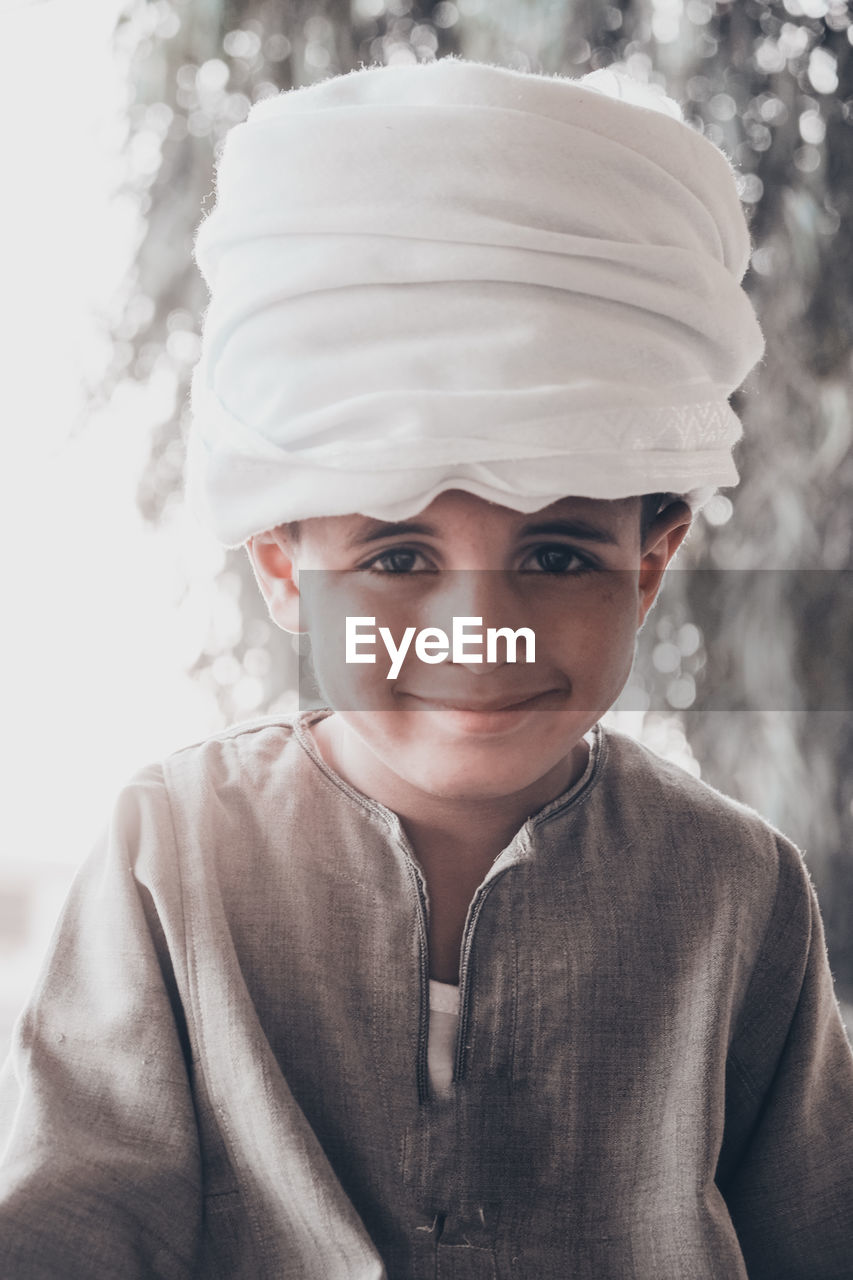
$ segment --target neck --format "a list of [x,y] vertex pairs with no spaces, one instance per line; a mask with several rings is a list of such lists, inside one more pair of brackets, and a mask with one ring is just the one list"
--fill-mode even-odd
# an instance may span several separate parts
[[436,857],[461,858],[476,864],[492,861],[509,843],[527,819],[574,784],[584,772],[588,759],[588,744],[582,739],[553,769],[532,784],[516,792],[497,797],[446,797],[423,791],[396,773],[375,756],[337,715],[332,714],[313,726],[312,734],[322,757],[349,784],[397,814],[418,858],[430,862]]

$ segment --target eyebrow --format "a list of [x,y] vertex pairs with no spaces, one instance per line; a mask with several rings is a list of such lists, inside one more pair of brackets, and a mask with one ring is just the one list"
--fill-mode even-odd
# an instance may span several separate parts
[[[555,519],[546,522],[524,525],[519,531],[519,536],[565,536],[578,540],[618,546],[618,538],[609,530],[579,519]],[[415,535],[439,537],[441,530],[427,522],[405,522],[384,523],[365,532],[358,532],[348,539],[347,547],[362,546],[387,538]]]
[[397,522],[393,523],[384,523],[365,532],[361,531],[354,534],[347,541],[347,547],[362,546],[382,539],[410,535],[418,535],[438,537],[440,533],[437,527],[426,523],[414,522]]
[[607,529],[580,519],[555,519],[546,522],[523,526],[520,532],[525,536],[547,536],[560,535],[579,540],[611,545],[619,545],[619,539],[614,533]]

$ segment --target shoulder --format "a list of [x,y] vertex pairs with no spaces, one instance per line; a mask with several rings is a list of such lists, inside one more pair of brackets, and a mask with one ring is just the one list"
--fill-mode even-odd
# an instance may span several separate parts
[[728,796],[625,735],[606,730],[597,806],[600,824],[616,851],[610,856],[632,888],[634,906],[652,903],[656,912],[665,903],[666,919],[679,936],[680,955],[703,957],[704,973],[718,964],[736,1022],[758,1018],[760,1006],[767,1002],[784,1023],[797,999],[807,958],[821,926],[817,902],[801,849],[751,807]]
[[236,723],[190,743],[172,752],[163,759],[163,767],[173,772],[216,769],[218,763],[227,760],[243,760],[247,766],[263,767],[263,763],[278,759],[285,748],[294,741],[296,713],[288,715],[273,714],[256,717]]
[[165,791],[173,799],[185,789],[231,784],[244,785],[260,784],[290,756],[295,742],[295,714],[260,716],[233,724],[193,741],[141,766],[128,779],[121,793],[131,793]]
[[190,829],[227,839],[229,828],[247,829],[293,789],[293,781],[304,753],[295,738],[294,715],[266,715],[234,724],[181,747],[137,769],[118,792],[111,821],[137,843],[150,833],[159,845],[181,843]]
[[642,841],[653,851],[652,856],[685,878],[707,886],[725,887],[732,894],[743,894],[743,905],[759,900],[783,915],[788,905],[801,914],[810,912],[812,888],[801,850],[769,821],[751,807],[727,795],[627,735],[609,729],[604,731],[604,756],[601,779],[600,808],[631,832],[642,833]]
[[634,738],[608,728],[604,733],[604,755],[602,783],[608,796],[614,803],[627,804],[646,821],[664,827],[676,827],[685,837],[700,836],[705,832],[752,842],[769,847],[780,841],[794,848],[781,831],[750,806],[728,795],[658,754]]
[[270,851],[282,848],[283,832],[305,831],[316,808],[317,771],[297,739],[296,716],[268,715],[237,723],[176,749],[134,771],[115,798],[103,849],[108,863],[123,867],[151,898],[158,915],[170,921],[176,937],[186,917],[205,918],[211,901],[241,901],[252,884],[260,894],[275,860]]

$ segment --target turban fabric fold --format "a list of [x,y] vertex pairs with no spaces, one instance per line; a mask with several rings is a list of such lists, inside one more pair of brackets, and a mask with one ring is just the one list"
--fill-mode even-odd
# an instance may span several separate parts
[[762,334],[742,284],[751,246],[732,168],[721,151],[681,119],[678,105],[617,73],[600,71],[577,81],[446,58],[430,64],[365,68],[261,101],[228,135],[218,166],[216,204],[197,232],[196,256],[211,293],[193,386],[186,490],[194,512],[229,547],[285,521],[357,512],[383,520],[405,519],[454,487],[528,513],[567,495],[613,498],[658,491],[682,493],[696,505],[738,476],[730,453],[742,430],[728,399],[763,353]]

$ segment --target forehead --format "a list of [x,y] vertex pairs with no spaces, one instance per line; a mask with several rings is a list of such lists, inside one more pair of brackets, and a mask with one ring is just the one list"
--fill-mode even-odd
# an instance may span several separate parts
[[574,530],[579,537],[587,537],[593,541],[618,541],[634,531],[641,498],[637,497],[612,500],[567,496],[528,514],[497,504],[462,490],[450,490],[444,492],[419,512],[401,521],[389,522],[360,514],[309,519],[303,525],[305,534],[313,540],[336,546],[356,547],[369,544],[386,537],[419,535],[445,541],[467,535],[473,530],[512,537],[535,531],[569,534]]

